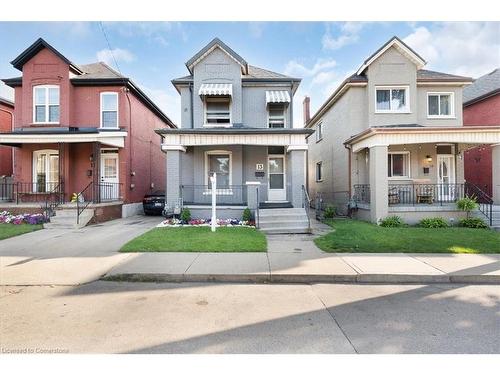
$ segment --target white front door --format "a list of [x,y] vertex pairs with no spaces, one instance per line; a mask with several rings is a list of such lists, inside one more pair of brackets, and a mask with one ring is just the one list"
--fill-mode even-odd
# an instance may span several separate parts
[[101,177],[100,189],[101,201],[117,200],[119,197],[119,164],[118,153],[114,152],[110,153],[101,153],[101,169],[100,173]]
[[438,174],[438,186],[439,200],[444,201],[452,201],[456,198],[455,185],[455,172],[454,155],[443,155],[437,154]]
[[286,201],[286,175],[285,156],[272,155],[268,157],[268,201]]

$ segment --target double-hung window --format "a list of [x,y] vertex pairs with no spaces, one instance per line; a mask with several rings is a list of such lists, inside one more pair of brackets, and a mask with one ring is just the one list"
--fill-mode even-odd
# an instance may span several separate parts
[[398,87],[376,87],[376,108],[375,113],[405,113],[409,112],[409,91],[408,87],[404,86]]
[[449,118],[454,117],[454,97],[453,93],[433,93],[431,92],[427,94],[428,100],[428,118]]
[[322,122],[321,122],[317,124],[316,129],[316,142],[318,142],[323,138],[322,127],[323,127]]
[[60,113],[60,99],[59,86],[53,85],[41,85],[34,87],[34,98],[33,121],[35,123],[50,123],[55,124],[59,123]]
[[230,101],[230,97],[206,98],[205,100],[205,125],[220,126],[228,126],[231,124]]
[[388,178],[410,178],[410,156],[409,152],[389,152],[388,155]]
[[101,94],[100,107],[101,105],[100,114],[100,120],[101,128],[118,128],[118,92],[103,92]]
[[268,124],[269,128],[284,128],[285,126],[285,106],[282,104],[269,104],[268,109]]

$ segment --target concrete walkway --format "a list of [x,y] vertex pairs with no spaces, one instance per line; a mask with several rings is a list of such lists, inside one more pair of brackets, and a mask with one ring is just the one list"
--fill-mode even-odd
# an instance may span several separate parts
[[282,235],[268,236],[268,253],[118,253],[120,247],[133,238],[154,227],[160,218],[138,216],[86,227],[78,230],[47,229],[0,241],[0,285],[75,285],[87,283],[102,278],[115,280],[146,281],[224,281],[247,282],[302,282],[306,283],[323,282],[406,283],[500,283],[500,254],[471,255],[467,254],[405,254],[401,253],[375,254],[325,253],[316,247],[313,240],[317,235],[329,232],[331,228],[313,220],[313,235]]

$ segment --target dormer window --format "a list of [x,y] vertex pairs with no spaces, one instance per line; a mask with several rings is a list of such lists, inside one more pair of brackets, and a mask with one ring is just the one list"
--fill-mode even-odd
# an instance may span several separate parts
[[230,97],[205,97],[205,126],[230,126],[231,124]]
[[376,87],[375,104],[376,105],[375,110],[376,113],[407,113],[410,111],[409,106],[409,88],[406,86],[396,87],[380,86]]
[[285,108],[284,104],[269,104],[268,109],[268,127],[271,128],[284,128],[285,126]]
[[60,99],[59,86],[53,85],[42,85],[34,87],[33,96],[33,100],[34,104],[33,109],[33,122],[35,123],[58,124],[60,117]]

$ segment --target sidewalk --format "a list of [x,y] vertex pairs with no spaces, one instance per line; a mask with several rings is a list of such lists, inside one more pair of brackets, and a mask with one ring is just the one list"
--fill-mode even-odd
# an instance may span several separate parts
[[[313,241],[315,236],[307,235],[268,236],[268,253],[132,253],[103,277],[107,280],[149,281],[175,281],[268,282],[284,283],[289,282],[313,283],[318,282],[379,283],[500,283],[500,254],[416,254],[394,253],[387,254],[373,253],[326,253],[317,248]],[[316,235],[332,229],[316,222],[313,229]]]

